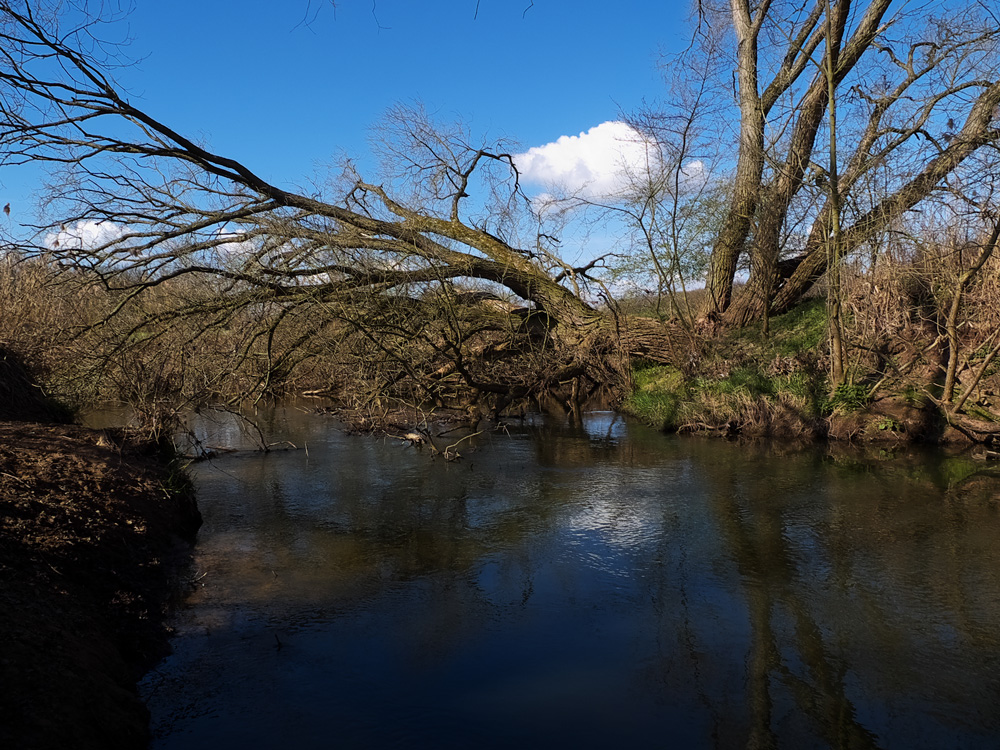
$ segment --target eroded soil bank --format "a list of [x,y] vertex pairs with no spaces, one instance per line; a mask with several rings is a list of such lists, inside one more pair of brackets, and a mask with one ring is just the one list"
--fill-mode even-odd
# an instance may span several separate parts
[[137,678],[166,652],[168,632],[163,620],[201,519],[191,493],[171,472],[156,448],[127,441],[119,434],[68,425],[0,421],[0,748],[145,748],[148,738],[148,713],[134,691]]

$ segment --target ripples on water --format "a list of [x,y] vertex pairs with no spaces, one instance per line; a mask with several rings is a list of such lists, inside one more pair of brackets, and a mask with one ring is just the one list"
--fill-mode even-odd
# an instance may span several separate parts
[[[281,409],[264,422],[273,439],[290,440],[298,449],[264,455],[235,454],[192,467],[205,522],[194,557],[199,586],[176,618],[175,653],[149,675],[142,686],[153,716],[154,748],[765,747],[1000,747],[1000,521],[997,480],[970,474],[984,465],[938,455],[882,460],[667,437],[606,414],[592,415],[579,427],[538,422],[479,437],[461,462],[444,463],[394,440],[346,436],[324,418]],[[244,439],[233,422],[201,424],[208,443],[239,445]]]

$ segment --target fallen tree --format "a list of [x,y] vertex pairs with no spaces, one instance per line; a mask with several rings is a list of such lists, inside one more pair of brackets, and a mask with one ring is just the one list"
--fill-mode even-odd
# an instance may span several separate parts
[[[0,133],[7,163],[45,162],[62,170],[49,202],[53,222],[40,228],[31,246],[19,249],[69,273],[95,278],[118,302],[103,322],[125,315],[153,292],[168,300],[119,331],[119,348],[147,342],[181,319],[201,319],[203,330],[243,326],[246,355],[265,358],[261,389],[321,344],[352,351],[354,357],[381,363],[372,395],[399,393],[432,402],[457,385],[467,400],[485,398],[494,408],[568,387],[575,401],[604,387],[618,388],[628,380],[628,357],[639,356],[662,362],[681,360],[694,344],[691,334],[669,324],[620,315],[586,268],[572,268],[542,248],[540,238],[524,231],[532,206],[520,188],[516,165],[502,142],[480,147],[461,129],[436,127],[420,110],[399,108],[391,116],[383,149],[391,168],[379,183],[365,179],[349,165],[331,188],[309,192],[290,190],[267,181],[245,164],[200,145],[129,101],[105,71],[94,18],[82,16],[77,27],[65,28],[70,16],[39,18],[32,3],[0,3],[4,49],[0,78],[5,94],[0,105]],[[510,305],[506,311],[485,303],[490,299]]]

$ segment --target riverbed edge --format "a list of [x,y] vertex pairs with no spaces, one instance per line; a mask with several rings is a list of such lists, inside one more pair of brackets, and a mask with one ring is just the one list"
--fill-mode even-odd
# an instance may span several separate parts
[[190,483],[163,448],[117,430],[93,430],[75,425],[9,421],[0,423],[0,663],[0,746],[24,748],[145,748],[149,741],[149,713],[135,690],[140,677],[169,651],[168,613],[182,591],[193,544],[201,519]]

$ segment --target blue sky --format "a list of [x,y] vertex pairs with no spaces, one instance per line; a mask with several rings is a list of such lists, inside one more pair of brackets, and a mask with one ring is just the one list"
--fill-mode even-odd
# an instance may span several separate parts
[[[115,74],[137,104],[185,134],[194,135],[219,152],[239,159],[268,178],[286,185],[302,184],[341,152],[365,162],[370,128],[393,103],[420,101],[440,119],[464,119],[477,132],[514,139],[526,149],[589,130],[662,93],[657,64],[661,54],[684,46],[689,1],[560,2],[549,0],[479,0],[457,0],[339,0],[336,5],[320,0],[204,0],[140,1],[126,23],[132,40],[128,53],[139,61]],[[1,179],[6,193],[27,191],[25,181],[8,172]],[[13,198],[21,206],[27,195]]]
[[418,100],[443,119],[464,118],[476,130],[513,138],[527,148],[590,129],[662,92],[656,65],[661,53],[682,45],[689,2],[621,0],[615,3],[513,0],[479,0],[460,0],[339,0],[335,6],[321,0],[242,0],[175,0],[168,3],[139,0],[131,19],[134,53],[145,59],[120,76],[143,104],[182,131],[202,134],[216,149],[242,159],[276,181],[297,181],[341,150],[360,158],[367,150],[368,130],[393,103]]

